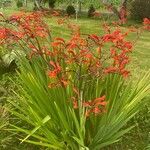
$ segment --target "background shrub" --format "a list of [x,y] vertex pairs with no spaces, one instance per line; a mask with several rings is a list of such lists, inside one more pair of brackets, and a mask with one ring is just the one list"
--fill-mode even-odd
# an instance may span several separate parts
[[93,5],[92,4],[89,8],[88,13],[88,17],[92,17],[94,12],[95,12],[95,9]]
[[150,18],[150,0],[132,0],[131,5],[130,11],[131,13],[131,17],[136,20],[140,20],[144,18]]
[[75,10],[74,6],[70,5],[66,8],[66,11],[69,16],[75,14],[76,10]]
[[17,6],[18,8],[23,7],[23,2],[20,0],[17,1]]
[[49,8],[54,8],[55,6],[55,4],[56,0],[49,0],[48,3],[49,4]]

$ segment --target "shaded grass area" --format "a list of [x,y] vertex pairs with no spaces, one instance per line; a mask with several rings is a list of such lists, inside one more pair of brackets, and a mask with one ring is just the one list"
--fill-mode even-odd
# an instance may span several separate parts
[[[148,138],[148,133],[150,130],[150,124],[149,126],[150,118],[150,104],[147,104],[147,106],[144,106],[143,110],[133,119],[128,123],[131,124],[135,123],[135,128],[127,135],[126,135],[120,143],[112,146],[108,148],[105,148],[105,150],[144,150],[144,149],[148,144],[149,143]],[[150,32],[144,31],[138,40],[132,54],[131,64],[131,68],[133,73],[132,78],[133,76],[133,80],[135,80],[139,77],[140,77],[143,72],[147,71],[150,67],[150,38]],[[71,19],[72,22],[76,23],[81,26],[81,31],[82,33],[91,34],[95,34],[100,35],[103,31],[102,24],[103,20],[88,19],[84,18],[82,19],[78,19],[78,21],[74,20],[76,19]],[[59,18],[49,18],[45,21],[49,24],[52,31],[52,35],[55,37],[62,37],[67,39],[69,36],[70,31],[65,27],[60,25],[57,25],[57,19]],[[6,74],[5,73],[1,79],[0,84],[0,86],[5,90],[7,90],[7,94],[6,97],[12,96],[11,93],[11,89],[15,88],[17,87],[13,87],[13,82],[3,83],[9,81],[9,78],[12,78],[14,81],[13,76],[15,75]],[[28,149],[35,150],[36,148],[31,146],[29,149],[28,145],[22,144],[22,147],[19,143],[15,144],[13,149],[19,150],[19,149],[23,150]],[[129,39],[134,41],[136,37],[136,33],[132,33],[129,37]],[[128,29],[127,25],[126,27],[122,27],[123,30]],[[9,11],[8,14],[13,12]]]

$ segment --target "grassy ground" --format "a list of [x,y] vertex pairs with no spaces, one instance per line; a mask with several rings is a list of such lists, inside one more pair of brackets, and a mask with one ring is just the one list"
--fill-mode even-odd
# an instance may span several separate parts
[[[148,138],[148,132],[150,131],[150,127],[149,123],[150,119],[150,104],[147,104],[143,109],[130,123],[135,124],[135,127],[133,131],[124,137],[120,143],[111,147],[107,148],[110,150],[144,150],[144,149],[148,144],[149,143]],[[150,62],[149,64],[150,58],[150,32],[149,32],[144,31],[138,40],[132,54],[131,65],[132,63],[131,67],[133,74],[133,80],[136,80],[136,78],[140,77],[143,72],[147,71],[150,67]],[[102,30],[101,23],[102,25],[102,20],[101,20],[82,18],[77,21],[74,19],[71,21],[75,22],[81,26],[81,32],[84,33],[90,33],[101,34],[103,29]],[[63,37],[67,38],[69,36],[69,32],[66,28],[56,24],[56,22],[57,18],[50,18],[45,20],[47,21],[47,22],[50,26],[52,30],[52,34],[59,37]],[[14,80],[14,75],[11,75],[11,73],[9,74],[4,74],[0,82],[0,87],[7,91],[6,96],[8,98],[11,94],[11,89],[16,88],[10,80],[11,77]],[[29,149],[33,150],[37,149],[34,146],[34,148],[27,145],[24,145],[20,147],[16,141],[17,144],[14,144],[13,148],[8,148],[11,150],[15,149],[16,150],[25,150]],[[2,11],[6,14],[11,14],[15,11],[11,9]],[[131,34],[129,38],[129,39],[134,41],[136,37],[136,34]],[[124,27],[122,27],[123,30],[128,28],[128,26]],[[2,101],[2,97],[0,94],[1,98],[1,102]],[[139,26],[141,25],[136,25]]]

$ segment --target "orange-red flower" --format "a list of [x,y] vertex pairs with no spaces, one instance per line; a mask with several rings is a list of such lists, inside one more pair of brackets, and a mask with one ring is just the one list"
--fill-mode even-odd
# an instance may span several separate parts
[[107,103],[105,100],[107,98],[104,96],[97,98],[91,101],[84,102],[83,105],[83,106],[87,108],[86,112],[85,116],[86,114],[86,117],[88,117],[92,114],[97,115],[101,112],[103,112],[103,110],[105,107]]
[[57,11],[53,11],[52,14],[52,16],[59,16],[60,14],[61,13]]
[[150,18],[144,18],[143,22],[144,26],[144,30],[145,29],[150,31]]
[[61,72],[61,68],[58,62],[54,63],[53,61],[50,61],[50,64],[53,68],[53,70],[48,72],[49,77],[54,78],[56,78],[59,73]]

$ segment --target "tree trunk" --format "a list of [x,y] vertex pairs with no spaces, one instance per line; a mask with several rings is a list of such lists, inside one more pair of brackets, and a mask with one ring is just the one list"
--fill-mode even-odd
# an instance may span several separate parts
[[24,4],[25,2],[25,7],[27,7],[27,0],[25,0],[25,1]]
[[40,10],[41,8],[41,0],[34,0],[34,9],[36,10]]
[[81,13],[82,7],[82,3],[83,2],[79,1],[79,13]]

